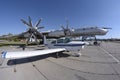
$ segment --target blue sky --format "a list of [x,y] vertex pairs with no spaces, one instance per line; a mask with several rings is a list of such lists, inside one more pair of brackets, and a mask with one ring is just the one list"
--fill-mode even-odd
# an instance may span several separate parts
[[31,16],[34,24],[39,18],[41,18],[43,19],[40,25],[44,26],[45,28],[42,30],[51,30],[60,29],[61,24],[62,25],[66,25],[66,20],[64,19],[68,19],[69,21],[69,26],[73,28],[87,27],[94,26],[105,27],[109,27],[113,28],[107,33],[108,34],[102,37],[105,38],[120,38],[120,16],[120,0],[1,0],[0,5],[0,35],[7,34],[9,33],[18,34],[27,30],[27,27],[19,20],[22,19],[27,20],[29,15],[30,16]]

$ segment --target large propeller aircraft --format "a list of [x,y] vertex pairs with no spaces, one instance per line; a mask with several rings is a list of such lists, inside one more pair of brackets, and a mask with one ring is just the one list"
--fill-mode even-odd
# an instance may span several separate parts
[[[112,28],[104,27],[95,27],[97,26],[93,27],[87,27],[74,29],[70,29],[68,26],[68,22],[66,27],[61,26],[62,30],[51,31],[47,33],[46,37],[51,38],[57,38],[69,36],[76,38],[74,37],[82,37],[82,41],[83,41],[90,37],[94,37],[95,42],[94,43],[96,46],[97,42],[96,36],[98,35],[101,36],[106,35],[106,33],[107,33],[109,29],[110,29]],[[44,35],[44,32],[43,33]]]
[[[67,36],[78,37],[82,36],[82,37],[86,36],[90,36],[103,35],[107,35],[105,34],[109,31],[107,30],[112,28],[95,27],[91,27],[81,28],[74,29],[70,29],[67,27],[65,28],[62,29],[64,30],[60,30],[52,31],[48,32],[47,38],[48,37],[53,37],[57,38],[64,37],[67,35]],[[43,33],[44,33],[44,32],[43,31]]]
[[62,30],[48,31],[40,32],[40,29],[44,28],[43,26],[39,26],[40,22],[41,24],[42,19],[39,19],[35,25],[32,24],[32,20],[31,19],[29,15],[28,20],[28,22],[23,19],[20,20],[28,27],[26,28],[28,28],[26,32],[21,33],[21,34],[15,36],[23,37],[27,37],[27,44],[30,42],[36,42],[34,43],[39,44],[38,39],[42,39],[43,42],[43,35],[45,35],[47,39],[50,38],[58,38],[56,39],[63,37],[70,36],[75,38],[76,37],[82,37],[82,40],[85,40],[89,37],[94,37],[95,39],[95,44],[97,41],[96,36],[99,35],[106,35],[106,34],[110,28],[106,27],[88,27],[73,29],[70,28],[68,24],[68,20],[66,20],[67,25],[65,26],[61,26]]
[[105,34],[109,31],[107,30],[112,28],[104,27],[95,27],[97,26],[93,27],[85,27],[87,28],[83,27],[85,28],[70,29],[68,24],[68,20],[66,20],[67,25],[64,27],[65,26],[61,26],[62,30],[49,31],[39,32],[41,28],[42,30],[43,26],[41,27],[39,27],[39,25],[42,19],[39,19],[37,23],[34,25],[33,26],[32,21],[29,15],[28,19],[28,22],[22,19],[21,20],[28,28],[28,30],[24,33],[23,34],[23,35],[27,33],[28,34],[27,37],[27,44],[30,42],[32,42],[32,39],[36,44],[40,44],[39,43],[37,39],[39,38],[42,39],[43,42],[43,35],[45,35],[47,39],[50,38],[55,38],[59,39],[58,38],[71,36],[72,37],[82,37],[82,41],[87,39],[89,37],[94,37],[95,41],[95,44],[97,44],[96,34],[97,35],[107,35]]

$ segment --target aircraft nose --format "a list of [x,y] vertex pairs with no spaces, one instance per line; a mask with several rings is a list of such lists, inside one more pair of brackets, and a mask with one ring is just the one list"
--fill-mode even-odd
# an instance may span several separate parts
[[101,29],[102,33],[105,34],[108,32],[108,29]]

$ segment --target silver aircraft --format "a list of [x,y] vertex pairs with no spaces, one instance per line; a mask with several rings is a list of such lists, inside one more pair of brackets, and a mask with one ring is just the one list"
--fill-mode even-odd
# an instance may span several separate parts
[[31,42],[33,41],[37,44],[39,44],[38,39],[42,39],[43,42],[43,35],[45,35],[47,39],[51,38],[55,38],[57,39],[63,37],[69,36],[70,37],[75,37],[73,38],[78,37],[82,37],[82,41],[86,40],[88,37],[94,37],[95,41],[95,44],[97,44],[97,41],[96,36],[98,35],[102,35],[102,36],[107,34],[107,32],[112,28],[100,27],[86,27],[82,28],[70,29],[68,24],[68,20],[67,23],[66,27],[62,26],[61,27],[62,29],[61,30],[47,31],[40,32],[40,29],[44,28],[43,26],[39,26],[39,23],[40,25],[42,19],[39,19],[37,23],[34,25],[33,26],[32,21],[30,17],[29,15],[28,20],[29,21],[26,21],[23,19],[20,20],[28,27],[27,31],[24,32],[18,35],[14,35],[19,37],[22,38],[26,38],[27,45],[30,41]]
[[[96,27],[85,27],[87,28],[83,28],[71,29],[66,28],[63,30],[58,30],[46,32],[48,38],[49,37],[57,37],[55,38],[59,37],[57,38],[62,37],[66,36],[64,35],[76,37],[83,36],[91,36],[102,35],[106,35],[106,33],[107,33],[109,28],[100,27],[102,28]],[[44,31],[43,34],[45,33]]]
[[30,17],[28,17],[28,22],[22,19],[21,20],[24,24],[28,26],[28,31],[27,31],[24,33],[22,34],[24,34],[28,33],[29,35],[28,34],[27,44],[29,42],[32,37],[36,43],[38,43],[37,40],[37,38],[42,38],[43,40],[43,35],[45,35],[47,39],[50,38],[58,38],[56,39],[63,37],[69,36],[74,37],[82,37],[82,41],[85,40],[86,40],[86,38],[90,37],[94,37],[95,39],[95,45],[97,42],[96,35],[102,35],[102,36],[107,34],[108,30],[112,28],[102,27],[95,27],[97,26],[93,27],[87,27],[74,29],[70,29],[68,23],[68,21],[66,21],[67,23],[66,27],[62,26],[60,27],[63,29],[59,30],[49,31],[39,32],[39,28],[40,29],[44,27],[38,27],[38,26],[41,21],[41,18],[34,27],[34,25],[33,25]]

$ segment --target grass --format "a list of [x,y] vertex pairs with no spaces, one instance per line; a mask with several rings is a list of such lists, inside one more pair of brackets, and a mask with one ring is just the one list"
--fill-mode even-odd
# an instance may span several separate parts
[[6,46],[15,45],[13,46],[22,45],[26,45],[26,43],[22,42],[16,42],[10,41],[6,41],[4,42],[0,42],[0,47],[2,46]]

